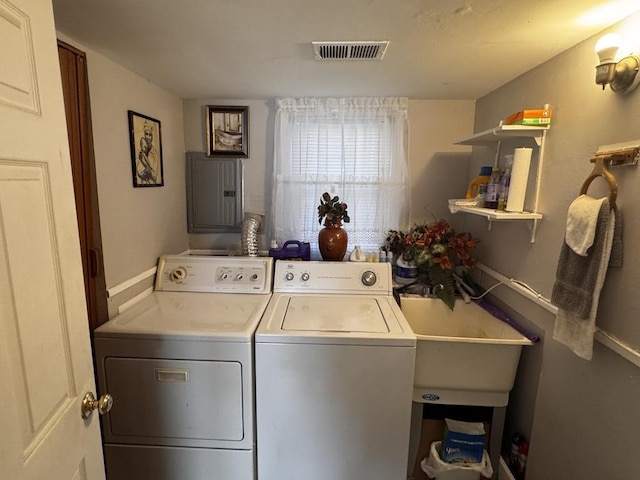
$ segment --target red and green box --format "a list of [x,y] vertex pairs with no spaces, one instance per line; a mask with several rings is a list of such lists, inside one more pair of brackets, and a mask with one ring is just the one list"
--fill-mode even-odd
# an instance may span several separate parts
[[552,109],[535,109],[533,110],[525,110],[517,112],[508,116],[505,121],[505,124],[510,125],[546,126],[551,124],[552,113]]

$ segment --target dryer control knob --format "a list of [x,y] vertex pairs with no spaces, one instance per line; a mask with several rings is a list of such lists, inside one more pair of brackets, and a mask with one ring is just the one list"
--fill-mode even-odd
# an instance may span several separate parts
[[187,273],[185,268],[183,267],[177,267],[171,271],[169,276],[171,281],[177,283],[182,283],[186,279]]
[[288,281],[292,281],[294,278],[294,274],[290,272],[288,272],[287,274],[286,272],[285,279]]
[[362,274],[361,279],[362,283],[366,286],[372,286],[376,283],[377,279],[377,277],[375,273],[371,271],[366,271]]
[[310,277],[309,273],[305,272],[301,274],[301,280],[306,282],[307,281],[308,281]]

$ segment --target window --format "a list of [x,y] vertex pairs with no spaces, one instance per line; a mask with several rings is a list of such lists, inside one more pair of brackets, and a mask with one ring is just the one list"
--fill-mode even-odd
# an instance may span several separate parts
[[351,98],[339,99],[319,98],[279,99],[275,130],[273,196],[272,200],[274,237],[282,242],[290,239],[310,241],[313,251],[317,252],[317,235],[322,225],[318,223],[317,209],[322,193],[326,191],[347,203],[351,222],[344,226],[349,236],[349,251],[356,245],[361,245],[364,249],[377,250],[383,242],[388,230],[405,227],[408,209],[406,141],[407,137],[407,98]]

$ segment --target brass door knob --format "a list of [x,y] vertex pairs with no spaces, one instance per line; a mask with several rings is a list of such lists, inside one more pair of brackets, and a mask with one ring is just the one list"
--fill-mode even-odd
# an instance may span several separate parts
[[83,398],[81,408],[81,415],[83,419],[87,419],[92,414],[93,410],[97,409],[99,414],[103,415],[108,412],[109,412],[113,404],[113,397],[108,393],[103,395],[97,400],[92,392],[87,392]]

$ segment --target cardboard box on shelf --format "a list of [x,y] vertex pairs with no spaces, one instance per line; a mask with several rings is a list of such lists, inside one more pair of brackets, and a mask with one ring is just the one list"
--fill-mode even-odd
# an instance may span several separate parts
[[539,126],[546,126],[551,124],[551,120],[550,116],[545,118],[524,118],[517,120],[509,125],[518,125]]
[[552,111],[551,107],[545,109],[541,109],[525,110],[513,113],[506,118],[505,124],[510,125],[551,125]]

